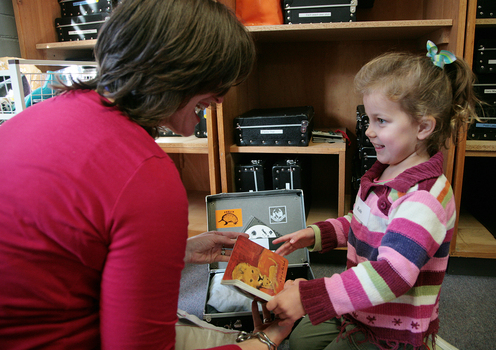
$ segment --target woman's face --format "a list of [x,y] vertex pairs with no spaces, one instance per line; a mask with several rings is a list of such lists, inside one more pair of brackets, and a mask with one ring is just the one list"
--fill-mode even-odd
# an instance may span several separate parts
[[222,103],[224,98],[212,93],[207,94],[196,95],[183,107],[170,116],[166,122],[163,125],[171,130],[175,133],[184,136],[189,136],[193,134],[196,125],[200,121],[200,117],[196,113],[197,108],[203,110],[210,106],[213,103]]

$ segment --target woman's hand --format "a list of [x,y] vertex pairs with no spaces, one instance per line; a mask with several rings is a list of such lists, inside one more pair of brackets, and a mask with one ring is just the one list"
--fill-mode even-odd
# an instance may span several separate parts
[[299,283],[302,281],[307,281],[304,279],[298,279],[294,280],[290,280],[286,281],[284,289],[271,299],[267,304],[267,309],[273,312],[280,320],[278,323],[281,326],[287,326],[292,325],[299,319],[305,315],[305,311],[301,301],[299,289]]
[[[270,312],[267,308],[265,303],[262,303],[262,310],[263,320],[261,319],[257,301],[252,301],[252,314],[254,326],[254,330],[253,333],[260,332],[264,332],[270,340],[279,346],[281,343],[292,331],[293,323],[287,322],[283,325],[281,325],[278,319],[273,320]],[[267,345],[263,343],[257,338],[252,338],[244,342],[237,344],[244,350],[248,350],[267,349]]]
[[295,251],[295,250],[315,245],[315,234],[313,228],[306,228],[290,234],[284,235],[282,237],[278,238],[273,241],[274,244],[278,244],[284,242],[286,242],[276,250],[276,253],[283,256],[287,255]]
[[231,250],[227,250],[224,248],[232,248],[238,236],[242,235],[249,238],[248,234],[236,232],[228,232],[210,231],[188,238],[186,248],[185,258],[184,259],[185,263],[200,264],[209,264],[215,262],[225,262],[229,261]]

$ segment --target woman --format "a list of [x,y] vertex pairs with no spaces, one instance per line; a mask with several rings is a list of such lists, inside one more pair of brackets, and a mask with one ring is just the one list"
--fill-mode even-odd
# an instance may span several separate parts
[[[61,95],[30,107],[0,127],[1,148],[0,165],[3,179],[0,183],[0,312],[0,349],[44,348],[57,349],[173,349],[180,276],[185,262],[202,263],[227,258],[220,255],[222,244],[231,245],[236,234],[207,233],[187,241],[188,207],[186,193],[174,164],[155,142],[159,127],[165,126],[180,134],[191,135],[199,119],[195,111],[220,102],[231,86],[245,80],[251,70],[255,55],[252,38],[225,6],[210,0],[123,0],[103,27],[95,47],[98,74],[94,80],[65,87]],[[289,332],[289,328],[272,325],[267,330],[268,337],[278,344]],[[266,345],[255,338],[241,344],[243,348],[265,349]]]

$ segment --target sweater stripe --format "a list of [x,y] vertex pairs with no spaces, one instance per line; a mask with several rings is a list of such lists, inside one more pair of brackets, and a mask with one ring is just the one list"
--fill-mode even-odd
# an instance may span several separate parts
[[388,247],[395,250],[402,255],[411,262],[419,269],[425,264],[429,257],[425,249],[416,242],[407,237],[395,232],[388,232],[384,237],[383,242],[383,246]]
[[419,269],[417,265],[411,261],[394,249],[387,247],[380,247],[379,250],[380,253],[379,258],[381,260],[385,260],[392,266],[404,266],[404,269],[398,272],[406,283],[410,286],[413,286],[419,274]]
[[[384,279],[380,276],[378,272],[371,266],[371,262],[366,262],[360,265],[356,268],[362,267],[365,271],[371,282],[374,286],[377,297],[377,302],[372,302],[376,305],[388,301],[392,300],[396,298],[396,296],[391,290]],[[375,300],[371,296],[369,291],[366,290],[370,300]]]

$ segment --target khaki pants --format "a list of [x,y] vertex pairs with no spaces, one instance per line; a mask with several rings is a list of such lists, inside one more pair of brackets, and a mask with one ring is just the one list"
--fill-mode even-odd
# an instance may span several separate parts
[[[308,317],[304,317],[292,333],[290,337],[290,350],[376,350],[381,349],[374,344],[365,341],[366,337],[364,333],[357,331],[353,333],[348,337],[346,334],[354,329],[355,325],[348,325],[340,338],[338,339],[343,321],[343,318],[336,318],[322,323],[318,325],[312,325]],[[402,346],[400,345],[399,349],[411,350],[414,348],[410,345]],[[387,344],[384,344],[384,348],[387,348]],[[424,347],[426,350],[430,348]]]

